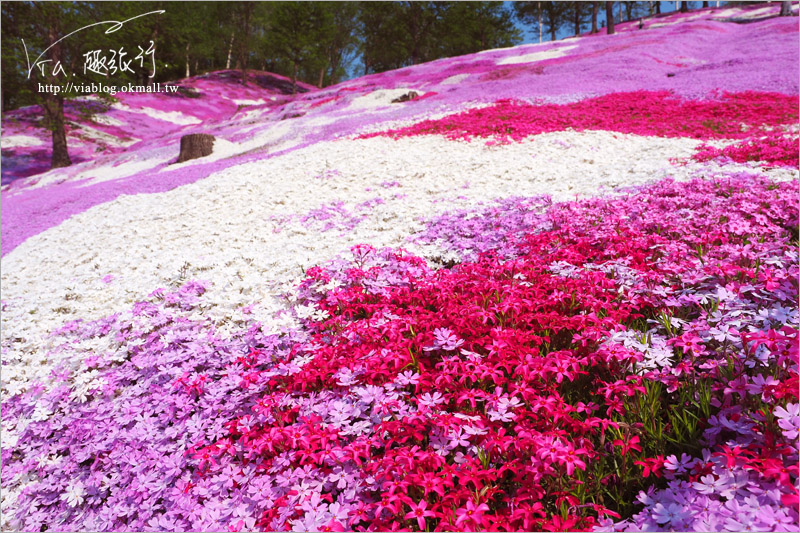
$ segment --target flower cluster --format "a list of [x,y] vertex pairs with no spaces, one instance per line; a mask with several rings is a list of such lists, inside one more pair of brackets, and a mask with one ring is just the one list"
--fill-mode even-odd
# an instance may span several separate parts
[[480,205],[470,209],[457,210],[448,212],[436,217],[428,222],[427,228],[413,237],[414,241],[426,244],[433,244],[464,259],[476,259],[480,254],[491,252],[505,258],[515,257],[519,252],[519,247],[528,233],[549,227],[544,212],[551,204],[550,198],[546,196],[539,197],[513,197],[501,199],[489,205]]
[[[289,332],[281,338],[259,334],[258,329],[216,325],[202,318],[204,284],[191,281],[176,291],[155,290],[148,301],[136,303],[126,316],[116,315],[92,323],[72,322],[55,333],[61,341],[56,350],[71,358],[54,372],[54,383],[34,385],[27,394],[15,396],[3,404],[4,444],[2,451],[4,497],[11,491],[18,493],[13,528],[31,532],[46,528],[66,531],[155,530],[226,530],[232,516],[257,514],[270,506],[269,502],[255,498],[246,500],[251,507],[235,509],[220,497],[218,480],[195,480],[188,452],[195,443],[226,435],[226,423],[254,402],[253,394],[239,388],[249,378],[244,368],[254,345],[270,346],[274,354],[288,353],[288,346],[305,338],[299,333]],[[85,347],[99,339],[107,339],[109,348],[102,353]]]
[[778,132],[773,132],[768,135],[740,142],[720,149],[705,144],[701,146],[693,157],[695,161],[707,161],[721,158],[738,162],[757,161],[764,162],[766,168],[784,166],[798,168],[799,163],[798,152],[798,137]]
[[[302,329],[267,336],[256,325],[216,324],[202,318],[204,285],[191,282],[178,291],[157,291],[126,314],[91,323],[72,323],[56,334],[64,341],[54,349],[75,353],[57,372],[54,386],[39,385],[3,403],[4,423],[17,438],[2,448],[2,485],[17,496],[12,526],[25,530],[395,530],[545,530],[653,528],[797,528],[798,350],[798,185],[745,175],[718,180],[664,181],[627,195],[545,206],[540,199],[522,200],[507,212],[516,218],[525,204],[533,211],[509,256],[479,252],[451,217],[425,237],[455,241],[451,248],[475,259],[435,272],[421,259],[400,251],[356,247],[351,257],[310,269],[295,296]],[[109,339],[109,349],[84,357],[82,340]]]
[[436,120],[426,120],[408,127],[361,135],[365,138],[382,135],[397,138],[408,136],[440,134],[452,140],[480,138],[492,138],[499,142],[519,141],[532,135],[570,129],[579,130],[602,130],[641,135],[669,137],[687,137],[700,139],[743,138],[752,137],[754,130],[765,128],[794,124],[798,121],[798,97],[774,93],[747,92],[739,93],[722,93],[716,98],[704,100],[681,99],[666,91],[637,91],[629,93],[615,93],[566,104],[535,104],[511,100],[501,100],[488,107],[472,109]]
[[[268,218],[276,224],[276,233],[288,222],[297,221],[306,228],[315,230],[319,232],[338,231],[345,234],[369,217],[369,213],[377,206],[384,204],[385,200],[379,196],[356,204],[351,210],[343,200],[324,204],[302,215],[297,214],[289,215],[272,215]],[[325,177],[331,176],[336,174],[328,173]]]

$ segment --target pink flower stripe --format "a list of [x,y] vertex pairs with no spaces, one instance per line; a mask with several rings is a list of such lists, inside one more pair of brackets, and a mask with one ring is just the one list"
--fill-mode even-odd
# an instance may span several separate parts
[[467,140],[475,138],[491,138],[500,143],[519,141],[533,135],[570,129],[579,130],[604,130],[640,135],[670,137],[687,137],[701,139],[742,139],[752,137],[757,130],[798,123],[798,98],[777,93],[758,92],[722,93],[716,98],[705,100],[682,99],[666,91],[637,91],[626,93],[615,93],[566,104],[538,104],[512,100],[501,100],[489,107],[473,109],[435,120],[426,120],[408,127],[380,132],[365,134],[360,137],[389,136],[395,138],[420,135],[439,134],[453,140]]
[[703,144],[698,151],[692,158],[697,161],[707,161],[720,159],[738,162],[757,161],[764,162],[766,168],[777,167],[781,166],[798,168],[799,163],[798,150],[798,136],[778,132],[774,132],[765,136],[740,142],[720,149]]

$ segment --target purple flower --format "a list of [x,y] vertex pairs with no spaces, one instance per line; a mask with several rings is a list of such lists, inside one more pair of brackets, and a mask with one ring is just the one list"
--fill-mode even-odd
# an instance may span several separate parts
[[447,351],[454,350],[461,346],[464,342],[463,339],[459,339],[453,332],[446,328],[436,328],[434,331],[434,345],[424,348],[425,351],[433,351],[441,349]]
[[778,419],[778,425],[781,429],[785,437],[790,440],[796,440],[798,437],[798,432],[800,408],[800,404],[788,403],[785,408],[779,406],[775,408],[773,413]]
[[692,484],[693,488],[702,494],[711,494],[718,493],[721,489],[725,487],[725,483],[712,474],[708,474],[700,478],[700,482],[695,482]]
[[682,474],[688,471],[688,469],[692,466],[694,459],[687,454],[683,453],[680,460],[674,455],[671,455],[667,457],[664,463],[664,468],[677,474]]
[[691,511],[685,509],[680,505],[673,503],[666,505],[657,502],[652,511],[653,517],[658,524],[669,524],[674,527],[679,527],[686,520],[692,517]]
[[748,391],[752,394],[760,394],[763,401],[768,401],[770,394],[768,394],[769,388],[773,387],[780,384],[780,382],[771,376],[764,376],[760,374],[752,378],[752,383],[748,385]]
[[419,405],[431,408],[443,402],[444,402],[444,396],[439,392],[435,392],[431,393],[426,393],[421,395],[418,400]]

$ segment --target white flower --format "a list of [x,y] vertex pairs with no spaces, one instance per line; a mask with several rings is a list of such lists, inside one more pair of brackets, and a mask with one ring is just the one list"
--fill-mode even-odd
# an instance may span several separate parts
[[298,367],[302,367],[314,359],[314,355],[300,355],[302,356],[298,356],[293,359],[292,363],[298,366]]
[[37,404],[34,410],[32,417],[32,421],[44,421],[48,419],[52,415],[53,411],[48,407],[41,404]]
[[74,507],[83,504],[84,500],[85,492],[83,485],[78,481],[71,483],[60,497],[60,499],[65,501],[69,506]]

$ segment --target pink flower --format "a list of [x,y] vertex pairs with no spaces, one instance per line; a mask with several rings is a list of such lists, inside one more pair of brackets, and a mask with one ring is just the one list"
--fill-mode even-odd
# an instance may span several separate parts
[[484,503],[476,506],[472,500],[468,500],[466,507],[456,510],[456,526],[460,527],[463,522],[472,522],[479,524],[484,512],[489,511],[489,507]]
[[643,450],[639,444],[640,440],[638,436],[634,436],[627,441],[623,441],[620,439],[616,439],[611,443],[615,446],[619,446],[622,448],[621,452],[623,456],[632,450],[640,452]]
[[560,462],[566,466],[567,474],[572,475],[576,467],[581,470],[585,470],[586,466],[585,462],[578,455],[584,455],[588,453],[586,449],[582,448],[576,449],[569,448],[560,458]]
[[411,505],[411,511],[405,515],[405,519],[416,519],[420,530],[425,530],[425,517],[434,517],[437,515],[432,511],[427,509],[427,503],[425,500],[421,500],[416,506]]

